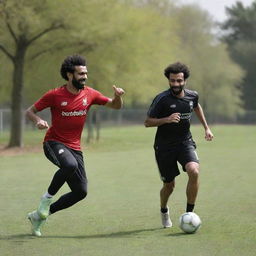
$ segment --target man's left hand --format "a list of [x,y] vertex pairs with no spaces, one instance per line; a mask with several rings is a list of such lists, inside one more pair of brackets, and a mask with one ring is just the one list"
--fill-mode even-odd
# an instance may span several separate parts
[[210,129],[206,129],[205,134],[205,139],[208,141],[212,141],[212,140],[214,136]]
[[114,93],[115,91],[115,96],[119,96],[118,97],[122,96],[125,92],[122,88],[118,88],[114,85],[113,84]]

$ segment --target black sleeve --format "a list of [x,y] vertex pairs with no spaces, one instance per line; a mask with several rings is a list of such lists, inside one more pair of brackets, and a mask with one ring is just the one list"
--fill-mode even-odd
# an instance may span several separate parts
[[160,115],[161,117],[161,112],[162,108],[161,99],[163,98],[156,97],[155,98],[152,103],[147,113],[148,117],[155,118],[159,118]]
[[195,92],[195,96],[193,100],[193,108],[196,108],[198,106],[199,96],[197,92]]

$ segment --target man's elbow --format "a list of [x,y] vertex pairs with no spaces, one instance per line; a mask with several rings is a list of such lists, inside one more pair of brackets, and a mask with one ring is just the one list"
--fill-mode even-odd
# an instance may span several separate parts
[[148,121],[148,120],[147,118],[144,122],[144,126],[147,128],[148,127],[150,127],[150,125]]
[[111,100],[104,106],[106,106],[110,108],[118,110],[122,108],[123,106],[123,102],[121,101],[122,102],[117,102],[113,100]]
[[26,109],[25,111],[25,115],[28,119],[31,112],[31,107],[30,107]]
[[31,116],[37,112],[36,108],[32,105],[33,106],[31,106],[25,110],[25,116],[30,119]]

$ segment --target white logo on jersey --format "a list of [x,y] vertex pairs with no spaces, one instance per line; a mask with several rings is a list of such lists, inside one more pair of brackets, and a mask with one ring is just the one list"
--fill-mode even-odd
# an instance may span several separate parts
[[191,119],[192,113],[182,113],[180,117],[180,119],[189,120]]
[[61,102],[61,106],[67,106],[67,102],[66,101],[62,101],[64,102]]
[[176,108],[176,104],[172,104],[174,105],[170,105],[170,108]]
[[66,112],[62,111],[62,116],[82,116],[86,115],[87,111],[88,110],[78,110],[80,111],[76,111]]
[[57,152],[60,154],[62,154],[64,151],[64,149],[61,149]]
[[87,98],[84,98],[83,101],[83,106],[86,106],[87,104]]
[[189,103],[191,111],[193,110],[193,101],[190,101]]

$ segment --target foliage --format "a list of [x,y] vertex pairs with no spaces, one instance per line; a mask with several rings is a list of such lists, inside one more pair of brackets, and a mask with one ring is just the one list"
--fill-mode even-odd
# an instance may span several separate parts
[[214,37],[212,31],[214,27],[212,22],[207,13],[202,11],[196,7],[189,5],[182,8],[178,8],[175,14],[175,16],[179,25],[178,32],[179,37],[181,40],[181,47],[182,51],[180,55],[180,59],[189,65],[191,69],[191,76],[188,83],[188,87],[193,89],[199,92],[200,100],[206,113],[213,118],[217,115],[235,118],[236,114],[242,111],[240,97],[240,90],[236,87],[241,80],[243,73],[239,66],[233,63],[231,60],[224,44],[217,41]]
[[[153,9],[135,9],[132,7],[125,7],[125,12],[120,12],[115,23],[119,23],[118,33],[119,37],[107,44],[103,44],[94,51],[88,54],[89,64],[92,79],[91,79],[93,87],[100,88],[105,93],[109,92],[111,84],[116,83],[125,89],[127,93],[125,97],[126,104],[146,103],[151,98],[158,92],[162,86],[164,63],[168,63],[170,60],[174,60],[176,57],[175,51],[177,43],[177,37],[171,37],[169,31],[163,28],[173,23],[164,17],[160,17]],[[167,83],[163,82],[164,87]],[[104,89],[104,84],[106,84]]]
[[238,2],[234,5],[230,7],[226,8],[226,10],[228,17],[227,19],[221,26],[225,34],[222,36],[222,40],[227,43],[229,52],[234,61],[238,64],[245,70],[246,74],[241,84],[243,104],[246,109],[251,110],[256,109],[256,104],[255,100],[256,94],[256,80],[255,75],[254,68],[256,64],[255,60],[256,58],[256,1],[254,1],[251,6],[244,7],[242,3]]
[[[163,75],[164,68],[169,64],[177,60],[183,61],[191,66],[192,74],[191,81],[193,88],[199,91],[204,106],[210,115],[222,113],[227,116],[234,116],[239,110],[239,88],[236,87],[242,76],[242,71],[228,57],[225,46],[217,42],[211,32],[214,27],[206,12],[201,11],[198,6],[186,6],[178,7],[174,3],[167,0],[160,1],[152,0],[85,0],[70,1],[66,0],[59,1],[45,0],[40,1],[32,0],[1,0],[0,5],[0,61],[7,64],[0,71],[3,80],[0,85],[1,98],[6,104],[11,103],[14,112],[12,126],[12,134],[21,132],[20,108],[31,104],[50,88],[59,86],[64,83],[59,74],[59,68],[65,56],[75,53],[84,55],[88,61],[89,78],[88,85],[101,91],[108,96],[112,96],[112,84],[122,87],[126,90],[125,102],[126,106],[148,105],[155,95],[169,86]],[[232,97],[225,97],[233,91]],[[229,67],[223,72],[222,66]]]
[[[92,4],[83,10],[86,12],[86,23],[81,23],[85,29],[79,27],[77,21],[72,29],[72,41],[77,32],[82,39],[76,40],[83,40],[92,47],[86,48],[82,44],[75,47],[70,47],[40,58],[35,61],[33,66],[29,70],[27,76],[27,85],[28,91],[27,100],[30,101],[34,98],[39,96],[47,89],[65,82],[59,78],[59,68],[64,56],[75,52],[85,55],[88,61],[89,79],[87,84],[112,97],[112,85],[115,84],[124,88],[127,93],[125,97],[127,104],[144,103],[160,90],[155,84],[160,84],[164,81],[162,73],[165,63],[176,58],[176,47],[178,39],[175,35],[170,33],[166,28],[174,23],[169,19],[162,17],[151,8],[145,9],[136,8],[120,4],[104,5],[104,9]],[[36,91],[30,90],[34,83],[35,79],[43,85]],[[46,78],[46,74],[50,74]]]
[[[45,40],[45,35],[52,34],[53,31],[57,31],[62,29],[66,26],[62,15],[61,8],[58,8],[59,13],[54,13],[52,10],[56,9],[56,3],[48,0],[40,1],[42,2],[22,0],[18,2],[10,0],[5,0],[0,2],[0,28],[1,32],[0,39],[1,39],[0,48],[1,52],[13,63],[11,94],[11,108],[12,112],[11,123],[11,131],[10,140],[8,145],[9,147],[22,146],[22,114],[24,79],[25,64],[29,55],[29,50],[34,48],[35,42],[40,41],[40,39]],[[46,49],[36,48],[33,58],[51,49]]]
[[[50,27],[49,23],[58,24],[63,28],[45,35],[34,45],[30,48],[26,59],[25,80],[25,104],[30,104],[47,90],[60,85],[64,83],[59,74],[59,68],[64,57],[73,53],[80,53],[86,56],[88,61],[89,77],[88,84],[111,96],[112,92],[111,87],[113,83],[125,88],[126,92],[126,104],[136,104],[147,103],[153,96],[168,85],[163,75],[163,69],[170,63],[178,59],[188,63],[193,71],[191,79],[194,89],[204,93],[202,99],[207,96],[205,86],[212,88],[214,81],[208,82],[221,72],[224,76],[221,80],[236,84],[241,76],[241,71],[226,56],[225,47],[214,44],[214,38],[210,32],[213,26],[206,13],[195,7],[191,6],[175,7],[167,1],[160,2],[154,1],[121,1],[107,1],[102,0],[92,1],[80,1],[72,2],[64,0],[56,9],[57,2],[44,0],[43,4],[36,2],[21,0],[19,7],[24,9],[14,12],[16,28],[23,18],[22,12],[26,13],[24,22],[28,36],[32,37],[44,27]],[[228,73],[236,75],[225,79],[225,75],[215,61],[223,61],[224,58],[228,65],[235,70]],[[7,35],[5,39],[6,44],[10,45],[10,39]],[[226,108],[222,104],[224,100],[220,102],[220,108]],[[201,65],[207,60],[208,65]],[[211,69],[206,66],[216,66]],[[240,102],[235,97],[234,102]],[[202,69],[207,68],[207,73]],[[233,88],[227,84],[227,87]]]

